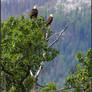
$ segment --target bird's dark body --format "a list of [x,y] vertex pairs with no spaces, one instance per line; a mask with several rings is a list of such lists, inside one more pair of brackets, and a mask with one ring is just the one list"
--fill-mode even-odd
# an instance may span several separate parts
[[46,23],[47,28],[49,25],[51,25],[52,21],[53,21],[53,17],[49,17]]
[[36,9],[32,9],[31,11],[30,18],[32,19],[33,18],[37,18],[38,14],[38,10]]

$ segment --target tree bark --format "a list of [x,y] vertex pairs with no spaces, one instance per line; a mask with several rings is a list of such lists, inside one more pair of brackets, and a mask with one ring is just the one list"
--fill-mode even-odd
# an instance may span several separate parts
[[7,92],[5,88],[4,92]]
[[39,92],[38,86],[35,82],[35,84],[32,90],[30,91],[33,92]]

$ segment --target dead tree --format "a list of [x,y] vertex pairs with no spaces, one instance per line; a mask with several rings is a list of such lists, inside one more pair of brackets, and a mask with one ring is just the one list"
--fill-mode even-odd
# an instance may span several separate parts
[[[43,68],[43,62],[42,62],[36,74],[34,76],[33,73],[30,69],[30,73],[32,77],[33,77],[35,81],[34,86],[31,91],[32,92],[39,92],[39,88],[38,90],[39,87],[44,87],[39,84],[38,84],[37,80],[38,82],[38,78]],[[58,42],[63,33],[66,31],[69,25],[68,24],[65,28],[58,33],[57,33],[54,34],[49,37],[48,40],[51,40],[49,39],[53,37],[57,34],[58,34],[58,37],[47,47],[49,48],[55,44],[57,42]],[[44,51],[43,56],[44,58],[46,53]],[[46,85],[45,84],[45,86],[46,86]]]

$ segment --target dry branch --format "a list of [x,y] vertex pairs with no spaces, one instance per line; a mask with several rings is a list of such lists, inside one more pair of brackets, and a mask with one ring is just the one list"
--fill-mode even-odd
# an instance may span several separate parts
[[52,42],[48,48],[49,48],[57,42],[60,38],[64,31],[65,32],[66,31],[69,25],[67,25],[63,30],[63,32],[61,29],[61,33],[60,31],[59,35],[56,40]]
[[[47,39],[49,39],[54,36],[54,35],[59,34],[59,35],[56,40],[52,42],[48,48],[49,48],[55,44],[60,38],[64,31],[65,32],[66,31],[69,25],[68,24],[65,28],[58,33],[53,34],[50,38]],[[36,74],[34,76],[31,70],[30,71],[31,76],[36,80],[38,79],[39,76],[43,68],[43,62],[42,62]],[[38,86],[43,87],[45,86],[41,86],[41,85],[37,83],[37,80],[36,82]],[[46,53],[44,51],[43,56],[44,58],[46,54]]]
[[30,69],[30,73],[33,78],[34,76],[31,70]]
[[38,71],[37,72],[35,76],[35,78],[36,80],[39,76],[41,72],[41,70],[44,68],[42,67],[43,61],[40,66]]

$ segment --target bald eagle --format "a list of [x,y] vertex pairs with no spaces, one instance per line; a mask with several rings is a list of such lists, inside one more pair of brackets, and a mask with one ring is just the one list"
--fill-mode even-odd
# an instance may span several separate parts
[[50,14],[50,16],[47,21],[46,24],[46,25],[48,28],[51,24],[53,20],[53,14]]
[[37,5],[35,5],[31,11],[30,16],[31,19],[36,19],[38,15]]
[[[50,16],[46,22],[46,27],[48,27],[49,28],[53,20],[53,14],[50,14]],[[48,29],[45,35],[46,40],[48,37]]]

